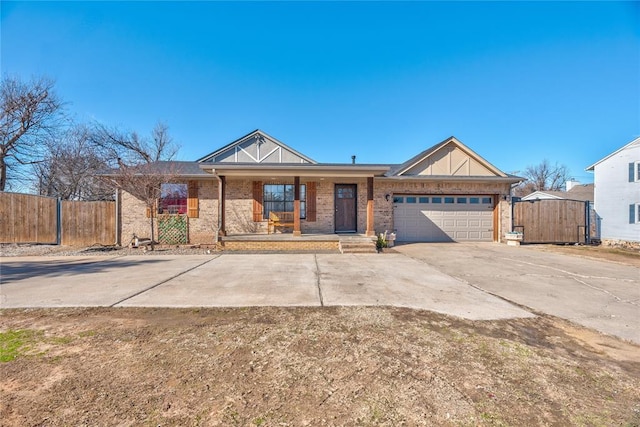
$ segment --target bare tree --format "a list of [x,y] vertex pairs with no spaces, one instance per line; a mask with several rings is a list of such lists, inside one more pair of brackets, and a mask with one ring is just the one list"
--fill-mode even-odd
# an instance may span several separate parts
[[7,187],[9,180],[13,178],[9,172],[17,173],[22,166],[32,164],[40,160],[42,154],[41,143],[51,137],[52,132],[58,128],[62,114],[62,103],[53,90],[54,84],[52,80],[45,78],[34,79],[26,83],[17,78],[11,77],[4,77],[0,84],[0,191],[4,191]]
[[177,153],[179,146],[173,142],[166,124],[159,122],[152,131],[150,138],[142,138],[135,132],[125,132],[96,123],[92,139],[92,143],[109,162],[118,168],[106,176],[120,189],[125,191],[144,203],[148,213],[151,239],[151,250],[155,241],[155,230],[154,219],[156,215],[158,200],[161,196],[161,185],[175,181],[176,175],[174,166],[168,161],[173,159]]
[[125,191],[144,203],[149,218],[150,234],[151,240],[150,249],[152,250],[155,243],[155,220],[158,201],[161,196],[161,189],[163,184],[174,182],[177,174],[171,162],[161,161],[157,162],[147,163],[134,166],[128,166],[123,164],[117,169],[106,176],[115,184],[118,189]]
[[563,190],[565,183],[570,177],[569,171],[567,166],[556,163],[552,165],[548,159],[544,159],[540,164],[527,166],[523,174],[526,180],[514,189],[515,196],[523,196],[531,193],[535,191],[543,191],[547,190],[554,191],[558,191]]
[[90,142],[90,131],[85,125],[75,125],[68,129],[57,138],[47,143],[47,151],[42,162],[35,163],[33,168],[36,178],[34,186],[37,194],[58,197],[68,200],[105,200],[112,199],[114,195],[112,186],[97,176],[108,171],[108,162],[100,154]]
[[130,166],[144,164],[165,160],[172,160],[177,154],[179,147],[173,140],[169,133],[168,125],[159,121],[152,130],[150,138],[140,137],[136,131],[127,132],[114,127],[109,127],[99,123],[94,124],[94,128],[91,140],[93,145],[101,152],[102,157],[106,158],[113,164]]

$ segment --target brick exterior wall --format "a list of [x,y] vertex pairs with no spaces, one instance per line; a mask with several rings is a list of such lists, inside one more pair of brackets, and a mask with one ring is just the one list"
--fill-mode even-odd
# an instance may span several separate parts
[[225,227],[228,235],[239,234],[244,234],[267,233],[267,221],[257,222],[253,222],[253,181],[245,179],[233,179],[227,178],[225,192],[226,192]]
[[189,243],[198,244],[210,244],[215,242],[215,237],[218,230],[218,184],[217,180],[203,180],[198,182],[198,193],[199,201],[198,205],[199,209],[198,218],[189,218]]
[[302,233],[313,234],[330,234],[334,233],[334,223],[335,219],[333,194],[334,190],[334,182],[330,180],[316,180],[316,208],[316,222],[309,222],[305,220],[301,221],[301,229]]
[[[487,184],[456,182],[414,182],[406,180],[375,179],[374,184],[374,228],[376,233],[393,230],[393,194],[474,194],[486,196],[495,196],[498,200],[498,231],[499,241],[503,241],[505,232],[510,231],[511,205],[507,200],[502,200],[510,193],[510,184],[504,183]],[[312,181],[316,183],[316,222],[301,220],[301,233],[306,234],[333,234],[335,229],[335,214],[334,191],[335,184],[357,184],[357,233],[364,234],[366,230],[367,186],[367,178],[347,179],[327,179],[319,179],[301,180],[301,184]],[[228,235],[267,233],[267,221],[253,222],[253,179],[226,179],[226,231]],[[218,180],[203,180],[198,182],[199,208],[198,218],[189,218],[189,244],[210,244],[214,242],[218,223]],[[134,232],[138,237],[149,237],[149,222],[144,204],[123,191],[121,199],[122,207],[121,240],[123,245],[128,244]],[[292,179],[277,182],[279,183],[294,183]],[[274,242],[269,242],[270,249],[274,249]],[[282,242],[283,250],[288,250],[283,247],[290,243]],[[386,193],[390,195],[389,202],[385,198]],[[247,248],[234,250],[253,250]]]
[[226,251],[297,251],[312,252],[323,251],[339,252],[339,241],[319,241],[313,240],[287,241],[267,240],[261,241],[247,240],[241,241],[224,241],[221,248]]
[[[148,238],[151,236],[150,227],[150,220],[146,215],[146,208],[145,204],[128,193],[123,191],[120,198],[121,206],[121,216],[120,239],[122,245],[125,246],[131,242],[134,234],[141,238]],[[154,233],[157,237],[157,228]]]
[[[211,244],[215,242],[215,234],[217,230],[218,218],[218,182],[213,180],[198,181],[199,210],[197,218],[189,218],[189,243],[198,244]],[[120,230],[121,244],[125,246],[129,244],[134,234],[140,238],[150,238],[150,220],[147,216],[145,204],[128,193],[123,191],[121,195],[121,223]],[[158,236],[157,224],[154,220],[156,241]]]

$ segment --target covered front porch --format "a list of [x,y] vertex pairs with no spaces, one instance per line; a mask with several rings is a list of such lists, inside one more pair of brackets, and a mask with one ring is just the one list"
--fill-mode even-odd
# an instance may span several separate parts
[[[374,223],[374,177],[382,175],[388,170],[388,166],[372,165],[265,164],[240,165],[236,164],[201,164],[200,168],[218,180],[218,217],[216,226],[220,242],[228,247],[250,245],[235,242],[250,242],[255,248],[262,239],[265,245],[291,246],[305,246],[305,242],[318,242],[324,241],[327,248],[335,248],[335,233],[346,233],[361,234],[370,238],[375,236]],[[271,233],[274,214],[288,213],[286,225],[270,239],[265,238]],[[309,240],[302,240],[300,244],[286,243],[309,235]]]

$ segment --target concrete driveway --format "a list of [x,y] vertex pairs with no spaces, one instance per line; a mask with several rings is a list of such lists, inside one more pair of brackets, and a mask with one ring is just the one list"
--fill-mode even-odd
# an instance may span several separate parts
[[386,305],[424,309],[476,320],[533,316],[526,308],[564,318],[594,329],[640,343],[640,269],[614,263],[543,252],[528,246],[517,247],[489,243],[485,244],[416,244],[396,246],[397,253],[351,255],[329,254],[224,254],[190,256],[152,255],[109,257],[5,257],[0,260],[0,307],[141,306],[169,307]]
[[217,307],[224,306],[326,306],[349,305],[386,305],[424,309],[471,319],[496,319],[533,316],[532,314],[510,303],[469,286],[465,282],[440,272],[423,262],[399,253],[351,255],[329,254],[235,254],[188,256],[150,255],[115,257],[5,257],[0,267],[0,306],[4,308],[89,306]]
[[560,317],[605,333],[617,336],[640,344],[640,268],[616,263],[541,251],[537,246],[522,246],[518,247],[489,243],[469,243],[465,244],[411,244],[396,246],[397,251],[484,291],[540,312]]

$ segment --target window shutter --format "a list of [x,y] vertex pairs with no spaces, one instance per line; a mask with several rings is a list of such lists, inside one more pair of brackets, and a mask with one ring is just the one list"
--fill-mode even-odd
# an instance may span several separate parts
[[634,182],[635,180],[635,175],[634,170],[635,166],[633,162],[632,162],[627,166],[629,167],[628,172],[628,182]]
[[311,222],[316,222],[316,182],[308,182],[306,185],[306,221]]
[[263,220],[263,186],[261,181],[253,181],[253,222],[259,222]]
[[187,210],[187,216],[190,218],[198,218],[199,214],[198,184],[198,181],[189,181],[188,184]]
[[636,221],[635,215],[636,205],[634,204],[630,204],[629,207],[629,224],[634,224]]

